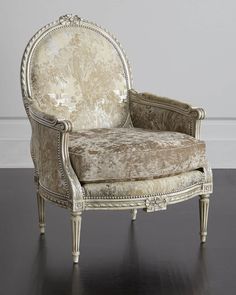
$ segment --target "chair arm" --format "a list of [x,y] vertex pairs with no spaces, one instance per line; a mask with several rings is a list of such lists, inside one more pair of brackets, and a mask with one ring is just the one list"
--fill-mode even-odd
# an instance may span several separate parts
[[52,115],[44,113],[35,106],[32,104],[30,105],[29,106],[29,113],[31,117],[32,118],[43,125],[52,128],[57,129],[62,132],[71,132],[72,130],[72,123],[68,120],[63,119],[59,119]]
[[133,90],[129,91],[130,106],[130,110],[132,122],[134,127],[143,128],[154,130],[173,131],[185,133],[194,137],[199,138],[200,136],[200,126],[201,120],[205,118],[205,111],[201,108],[195,108],[188,104],[167,98],[154,95],[147,93],[139,93]]
[[58,119],[56,117],[44,113],[32,105],[29,105],[29,116],[32,128],[31,147],[31,153],[35,167],[39,192],[41,196],[53,201],[64,207],[68,207],[75,211],[83,210],[83,204],[84,190],[79,181],[71,165],[68,150],[69,134],[72,130],[72,125],[70,121],[66,120]]

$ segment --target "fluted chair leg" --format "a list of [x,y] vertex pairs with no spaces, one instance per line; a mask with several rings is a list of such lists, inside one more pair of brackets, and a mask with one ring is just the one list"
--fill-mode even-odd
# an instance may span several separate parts
[[200,221],[200,234],[201,242],[204,243],[206,242],[207,232],[208,217],[209,207],[209,195],[207,194],[205,194],[200,196],[199,203]]
[[45,201],[39,194],[38,192],[37,196],[38,212],[39,221],[40,233],[43,234],[45,233],[45,224],[46,226],[45,221]]
[[137,209],[132,209],[131,212],[132,216],[132,220],[135,221],[136,219],[137,213]]
[[80,251],[79,253],[80,240],[81,222],[81,212],[72,212],[71,214],[72,232],[72,251],[73,261],[74,263],[78,263],[79,259]]

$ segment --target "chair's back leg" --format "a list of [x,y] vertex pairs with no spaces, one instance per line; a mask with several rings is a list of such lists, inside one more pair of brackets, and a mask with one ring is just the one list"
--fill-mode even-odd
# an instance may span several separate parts
[[78,264],[80,252],[79,251],[80,240],[81,222],[81,212],[72,212],[71,215],[72,233],[72,250],[73,262]]
[[45,233],[45,224],[46,226],[45,221],[45,201],[39,194],[38,192],[37,194],[37,199],[38,209],[39,225],[40,229],[40,233],[43,234]]
[[131,212],[132,216],[132,220],[135,221],[136,219],[137,213],[137,209],[132,209]]
[[203,194],[205,195],[201,195],[199,200],[199,204],[200,222],[200,235],[201,241],[202,243],[206,242],[207,232],[208,217],[209,207],[209,195],[207,194]]

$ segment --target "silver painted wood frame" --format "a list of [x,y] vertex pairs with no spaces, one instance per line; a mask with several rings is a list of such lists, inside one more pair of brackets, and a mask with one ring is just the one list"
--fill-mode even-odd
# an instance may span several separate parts
[[[111,34],[97,25],[82,19],[75,15],[66,15],[61,17],[55,22],[48,24],[37,32],[29,42],[24,53],[21,66],[21,83],[23,100],[27,114],[30,120],[53,130],[57,136],[57,157],[59,166],[66,185],[66,195],[61,195],[50,190],[42,185],[39,180],[39,173],[35,167],[35,179],[37,194],[40,232],[44,235],[45,229],[45,199],[71,211],[72,237],[72,252],[74,264],[79,262],[79,250],[81,219],[81,213],[85,210],[131,210],[132,220],[136,220],[137,209],[143,209],[147,212],[165,210],[169,205],[188,200],[196,196],[200,196],[200,234],[202,243],[206,241],[209,204],[209,196],[212,191],[212,179],[206,177],[205,183],[197,184],[186,189],[168,193],[162,193],[154,195],[143,195],[134,197],[124,196],[121,198],[96,198],[92,199],[87,197],[85,192],[71,165],[68,149],[69,134],[72,130],[72,125],[70,121],[66,120],[59,120],[51,115],[43,114],[30,106],[31,102],[31,93],[29,79],[29,67],[33,50],[38,43],[46,34],[63,26],[78,26],[87,27],[101,34],[113,44],[121,58],[125,71],[127,85],[130,93],[133,93],[131,72],[128,61],[120,44]],[[192,128],[192,136],[200,138],[200,126],[201,120],[206,116],[202,108],[194,108],[184,111],[173,105],[169,106],[158,103],[158,107],[169,109],[176,112],[195,119]],[[211,175],[211,170],[204,169],[205,175]],[[35,158],[33,152],[31,151],[33,161],[35,162]]]

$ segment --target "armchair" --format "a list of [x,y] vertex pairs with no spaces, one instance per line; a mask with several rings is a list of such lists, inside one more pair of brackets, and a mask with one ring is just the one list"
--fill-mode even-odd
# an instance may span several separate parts
[[200,131],[200,122],[205,116],[203,109],[192,107],[185,103],[145,93],[139,93],[132,89],[132,82],[129,64],[118,41],[105,30],[75,15],[64,15],[55,22],[48,24],[37,32],[28,43],[22,59],[21,70],[21,81],[23,102],[32,127],[31,153],[35,168],[35,180],[37,191],[37,196],[40,232],[45,234],[45,199],[70,210],[72,229],[72,254],[74,263],[78,263],[79,255],[80,232],[82,212],[86,210],[131,210],[132,220],[136,220],[137,208],[150,212],[168,209],[169,205],[187,200],[200,195],[200,232],[201,242],[206,242],[209,201],[209,196],[212,191],[212,174],[205,156],[205,143],[199,139]]

